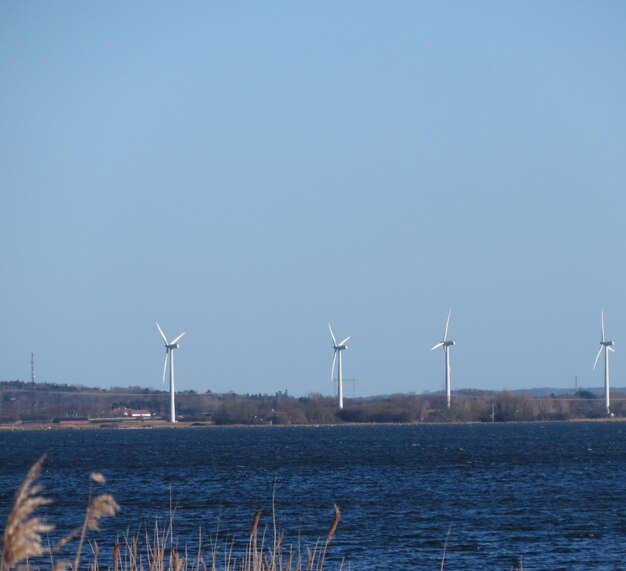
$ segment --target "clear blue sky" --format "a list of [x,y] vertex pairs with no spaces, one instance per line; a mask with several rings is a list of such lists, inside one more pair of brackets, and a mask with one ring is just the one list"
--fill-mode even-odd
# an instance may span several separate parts
[[356,395],[442,389],[443,353],[429,350],[441,337],[448,309],[452,306],[452,388],[512,389],[551,386],[601,386],[603,372],[590,370],[599,344],[600,309],[605,308],[607,333],[617,343],[612,362],[612,384],[626,386],[626,232],[626,5],[622,2],[82,2],[5,2],[0,3],[0,379],[28,379],[30,352],[36,353],[38,380],[101,386],[137,385],[160,388],[163,348],[155,321],[171,336],[187,331],[176,354],[178,389],[248,392],[329,393],[332,350],[326,323],[331,322],[338,337],[353,336],[344,358],[344,376],[357,379]]

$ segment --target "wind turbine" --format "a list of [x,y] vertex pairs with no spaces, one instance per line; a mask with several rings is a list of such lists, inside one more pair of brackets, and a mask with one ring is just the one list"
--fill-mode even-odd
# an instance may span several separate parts
[[443,346],[445,358],[445,391],[447,408],[450,408],[451,400],[450,371],[451,371],[450,364],[449,348],[455,345],[455,342],[447,339],[450,318],[451,316],[451,308],[450,308],[446,324],[442,341],[436,344],[431,350],[431,351]]
[[348,349],[346,343],[352,337],[350,336],[339,343],[338,344],[329,323],[329,329],[333,344],[334,353],[331,371],[331,382],[333,381],[334,369],[338,356],[338,376],[337,380],[338,384],[338,407],[341,411],[343,408],[343,382],[342,359],[341,351]]
[[605,333],[603,311],[601,312],[601,336],[600,347],[595,360],[593,369],[595,370],[599,357],[603,350],[605,351],[604,360],[604,379],[605,399],[605,403],[607,416],[610,416],[610,411],[609,366],[609,351],[614,352],[615,350],[613,349],[614,343],[613,341],[607,341],[605,338]]
[[174,355],[173,350],[179,348],[178,341],[185,335],[185,331],[170,342],[168,342],[167,338],[157,322],[157,325],[158,330],[165,344],[165,358],[163,372],[163,382],[164,384],[168,360],[171,355],[169,372],[170,392],[170,422],[175,423],[176,421],[175,404],[175,387],[174,364]]

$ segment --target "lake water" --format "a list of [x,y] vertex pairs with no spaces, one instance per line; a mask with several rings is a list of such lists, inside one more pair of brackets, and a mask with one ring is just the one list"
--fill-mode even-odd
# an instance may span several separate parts
[[343,515],[328,555],[329,568],[337,569],[343,558],[354,569],[439,569],[447,534],[446,569],[509,569],[523,560],[524,570],[626,569],[626,422],[588,423],[177,429],[173,430],[68,430],[0,432],[0,520],[4,523],[15,490],[29,467],[44,451],[48,455],[41,481],[54,504],[40,510],[63,531],[79,524],[88,489],[87,476],[90,471],[102,471],[109,481],[101,489],[114,495],[123,511],[115,518],[102,521],[100,537],[111,539],[127,530],[136,531],[142,521],[152,528],[155,518],[166,519],[171,499],[176,508],[174,527],[181,544],[195,545],[199,528],[244,547],[255,510],[263,509],[262,523],[271,527],[272,497],[275,491],[275,514],[287,543],[307,545],[326,535],[335,502]]

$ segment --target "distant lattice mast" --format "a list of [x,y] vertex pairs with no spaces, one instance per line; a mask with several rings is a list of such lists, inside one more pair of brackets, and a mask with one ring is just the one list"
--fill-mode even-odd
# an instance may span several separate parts
[[31,367],[31,380],[32,384],[35,384],[35,368],[34,353],[31,353],[31,357],[30,361]]

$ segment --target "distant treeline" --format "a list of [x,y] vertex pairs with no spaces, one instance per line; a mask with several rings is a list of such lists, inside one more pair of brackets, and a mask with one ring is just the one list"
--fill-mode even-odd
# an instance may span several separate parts
[[0,391],[12,389],[33,391],[40,392],[80,392],[84,391],[96,393],[101,392],[106,393],[117,392],[147,394],[156,393],[163,393],[167,392],[137,386],[125,387],[114,387],[110,389],[104,389],[84,386],[82,385],[75,385],[52,383],[36,383],[18,380],[0,381]]
[[[476,422],[549,421],[605,417],[604,400],[588,391],[566,394],[534,397],[529,394],[508,391],[496,392],[474,390],[452,395],[452,408],[447,409],[442,394],[399,394],[368,398],[345,399],[345,408],[339,412],[335,398],[314,394],[298,398],[281,391],[273,395],[238,395],[234,393],[197,393],[190,391],[176,393],[177,414],[180,420],[205,422],[223,425],[232,424],[325,424],[347,422],[357,423]],[[48,421],[61,418],[108,418],[116,408],[148,409],[153,415],[167,419],[169,409],[169,392],[135,387],[117,387],[105,390],[72,385],[43,384],[18,381],[0,382],[0,422],[33,421]],[[626,394],[615,392],[612,396],[612,411],[615,417],[626,418]]]

